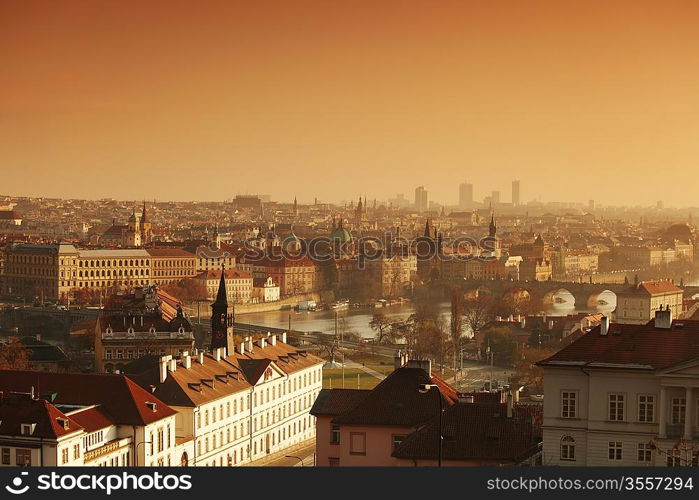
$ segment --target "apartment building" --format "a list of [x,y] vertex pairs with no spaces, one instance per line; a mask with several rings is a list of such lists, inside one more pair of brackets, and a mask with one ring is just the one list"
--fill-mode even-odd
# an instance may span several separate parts
[[656,311],[662,307],[671,309],[674,317],[678,317],[682,311],[683,303],[683,290],[668,281],[644,281],[635,286],[631,287],[625,292],[617,294],[617,305],[614,318],[617,323],[638,324],[645,324],[653,318]]
[[213,300],[216,296],[222,272],[225,276],[227,296],[228,300],[234,303],[244,304],[251,302],[253,291],[253,279],[252,274],[244,271],[234,270],[210,270],[198,274],[195,279],[203,285],[207,293],[207,298]]
[[176,282],[181,280],[195,277],[197,273],[198,260],[197,256],[183,249],[177,248],[150,248],[146,250],[151,259],[152,277],[152,283],[161,285]]
[[699,397],[699,322],[672,320],[672,310],[657,310],[654,320],[644,325],[611,323],[604,317],[601,324],[551,357],[538,363],[544,370],[543,464],[566,466],[664,466],[697,465],[699,454],[699,430],[697,418]]

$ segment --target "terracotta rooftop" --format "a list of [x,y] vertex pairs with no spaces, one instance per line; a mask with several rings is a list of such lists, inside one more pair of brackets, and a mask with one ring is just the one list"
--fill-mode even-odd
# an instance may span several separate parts
[[619,324],[612,322],[607,335],[600,335],[600,325],[594,328],[554,355],[538,363],[541,366],[571,366],[632,368],[654,370],[667,368],[699,357],[699,321],[683,320],[674,320],[671,329],[655,328],[653,320],[645,325]]

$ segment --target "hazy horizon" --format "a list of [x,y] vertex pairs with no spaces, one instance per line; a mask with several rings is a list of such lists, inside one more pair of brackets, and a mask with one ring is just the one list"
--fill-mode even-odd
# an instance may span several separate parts
[[511,180],[521,179],[521,200],[586,202],[592,198],[600,205],[651,206],[662,199],[668,207],[696,207],[699,114],[699,30],[699,3],[684,0],[583,2],[367,1],[343,4],[315,1],[250,3],[216,0],[193,2],[179,0],[123,1],[72,0],[63,2],[0,0],[0,43],[8,49],[0,57],[0,163],[4,193],[53,198],[216,201],[247,193],[271,194],[272,199],[335,202],[364,196],[386,200],[401,192],[412,202],[415,186],[424,185],[432,201],[455,206],[460,182],[472,182],[476,202],[495,190],[509,203]]

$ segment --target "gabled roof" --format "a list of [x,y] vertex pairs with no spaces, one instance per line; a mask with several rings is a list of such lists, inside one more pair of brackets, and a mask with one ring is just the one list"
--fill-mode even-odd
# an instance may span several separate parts
[[71,412],[69,416],[81,426],[87,432],[93,432],[116,424],[113,419],[102,406],[95,406],[83,410],[79,410],[75,412]]
[[444,408],[453,404],[458,400],[456,390],[437,377],[430,377],[423,368],[402,367],[392,372],[355,406],[350,410],[335,417],[332,422],[340,424],[416,426],[429,421],[436,414],[438,401],[433,390],[422,393],[418,390],[421,384],[437,384],[440,390],[439,395],[443,400]]
[[[29,394],[7,394],[0,399],[0,435],[15,436],[22,436],[21,428],[22,424],[36,424],[30,437],[56,439],[83,429],[75,420],[67,416],[50,403],[44,399],[32,399]],[[62,425],[60,421],[65,421],[66,425]]]
[[[442,417],[443,452],[442,457],[446,460],[493,460],[510,463],[516,463],[533,453],[536,449],[539,440],[531,416],[515,407],[511,418],[507,418],[507,405],[502,403],[458,403],[446,409]],[[428,424],[409,435],[393,453],[393,457],[409,459],[437,459],[439,451],[438,443],[439,433],[438,417],[433,417]]]
[[600,335],[600,325],[594,328],[554,355],[538,363],[541,366],[557,366],[574,365],[592,367],[611,367],[655,370],[665,368],[694,359],[699,359],[699,321],[675,320],[670,329],[659,329],[654,327],[654,320],[644,325],[620,324],[615,323],[611,324],[607,335]]
[[[123,375],[97,374],[56,373],[29,371],[0,370],[0,391],[28,392],[33,386],[38,394],[55,393],[54,403],[77,405],[101,405],[119,425],[146,425],[177,413],[163,402],[131,380]],[[145,403],[156,402],[155,412]]]

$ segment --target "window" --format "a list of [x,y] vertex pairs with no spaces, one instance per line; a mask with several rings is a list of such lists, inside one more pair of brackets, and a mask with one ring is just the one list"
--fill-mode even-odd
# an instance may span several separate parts
[[686,398],[673,398],[672,400],[671,411],[672,409],[671,420],[672,424],[684,424],[685,420],[686,408]]
[[625,408],[624,407],[624,400],[625,396],[621,393],[611,393],[608,397],[608,415],[610,421],[623,421]]
[[340,442],[340,426],[338,425],[334,425],[333,423],[331,431],[331,437],[330,444],[339,444]]
[[62,464],[66,464],[69,460],[69,452],[68,448],[63,448],[61,454],[61,462]]
[[73,447],[73,457],[75,460],[79,459],[80,455],[80,448],[79,444],[75,444]]
[[650,443],[638,443],[638,462],[650,462],[652,457],[652,451]]
[[577,418],[577,392],[573,391],[562,391],[561,396],[561,418]]
[[615,441],[608,443],[608,459],[614,461],[622,460],[622,442]]
[[575,440],[572,436],[566,435],[561,438],[560,452],[560,456],[561,460],[575,461]]
[[403,435],[393,435],[392,438],[392,448],[391,446],[392,451],[395,451],[401,444],[405,438],[407,436]]
[[638,395],[638,421],[646,423],[654,423],[654,409],[655,397],[652,395]]
[[31,466],[31,450],[27,449],[16,449],[16,466]]
[[1,461],[2,465],[10,465],[10,448],[7,448],[3,447],[1,451]]
[[366,433],[354,432],[350,432],[350,454],[357,455],[366,455]]

